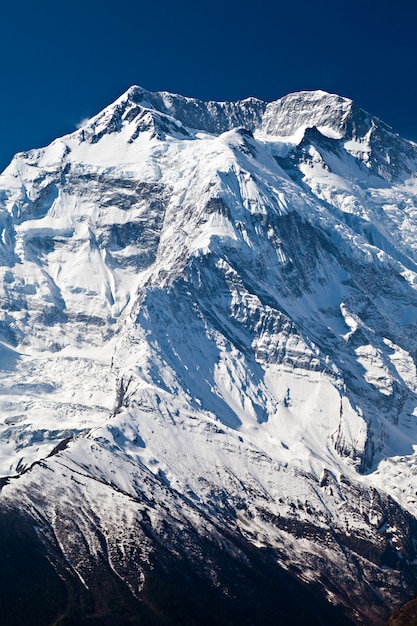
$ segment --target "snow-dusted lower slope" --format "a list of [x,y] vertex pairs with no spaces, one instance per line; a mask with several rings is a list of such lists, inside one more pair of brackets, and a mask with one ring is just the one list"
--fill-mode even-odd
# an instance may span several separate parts
[[[293,588],[292,604],[304,593],[312,612],[297,614],[297,623],[383,623],[390,609],[415,593],[417,479],[415,474],[417,435],[416,323],[417,319],[417,148],[347,99],[321,92],[301,92],[267,104],[252,98],[238,103],[208,103],[134,87],[82,128],[45,148],[17,155],[0,178],[1,269],[0,372],[0,467],[3,505],[10,515],[27,516],[68,592],[59,613],[78,611],[101,618],[115,611],[94,593],[102,577],[118,591],[122,605],[147,606],[156,620],[169,619],[148,590],[153,571],[171,576],[187,562],[187,575],[200,581],[203,596],[220,602],[216,623],[228,623],[248,584],[263,592],[264,613],[257,613],[251,595],[242,612],[252,624],[290,615],[285,592],[274,610],[265,579]],[[227,582],[231,572],[242,577],[242,584]]]

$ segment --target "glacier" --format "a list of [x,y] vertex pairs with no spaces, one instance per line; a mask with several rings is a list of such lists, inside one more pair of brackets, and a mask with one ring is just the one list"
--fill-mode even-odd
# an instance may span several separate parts
[[[220,607],[210,623],[231,623],[231,610],[238,623],[278,623],[289,615],[284,592],[274,608],[265,580],[275,580],[294,604],[302,594],[307,605],[294,624],[383,624],[392,610],[417,590],[417,332],[417,147],[347,98],[320,91],[294,93],[269,104],[255,98],[232,103],[204,102],[164,92],[152,93],[136,86],[74,132],[40,149],[17,154],[0,177],[0,290],[0,478],[4,537],[11,526],[25,529],[52,568],[63,599],[55,614],[41,616],[38,623],[80,623],[93,617],[103,623],[129,623],[97,589],[104,581],[125,611],[139,611],[143,623],[172,623],[149,591],[152,576],[172,580],[183,570]],[[204,610],[195,608],[195,623],[204,624]],[[265,595],[257,609],[253,599],[261,587]]]

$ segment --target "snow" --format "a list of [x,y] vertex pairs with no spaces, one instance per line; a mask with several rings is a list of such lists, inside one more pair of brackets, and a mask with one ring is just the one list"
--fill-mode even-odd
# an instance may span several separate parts
[[366,381],[378,389],[383,395],[390,396],[392,393],[392,380],[386,367],[385,367],[381,352],[371,345],[369,344],[355,348],[358,363],[365,369],[364,376]]

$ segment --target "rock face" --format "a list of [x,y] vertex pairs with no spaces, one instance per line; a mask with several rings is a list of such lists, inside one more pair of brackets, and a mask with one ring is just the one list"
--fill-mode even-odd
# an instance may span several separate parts
[[8,574],[1,575],[0,608],[8,624],[25,623],[27,605],[32,606],[32,624],[267,624],[384,624],[391,610],[414,595],[417,588],[417,479],[415,474],[417,435],[417,148],[349,100],[323,92],[300,92],[268,104],[252,98],[236,103],[209,103],[134,87],[80,129],[42,149],[18,154],[0,177],[1,274],[0,363],[1,572],[11,572],[21,592],[14,597]]

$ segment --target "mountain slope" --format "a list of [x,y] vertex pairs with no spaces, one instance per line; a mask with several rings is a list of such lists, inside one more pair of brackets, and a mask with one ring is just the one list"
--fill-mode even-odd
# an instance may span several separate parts
[[[35,526],[39,547],[59,574],[59,602],[53,617],[42,615],[39,621],[80,619],[80,613],[98,619],[150,619],[149,623],[169,623],[169,605],[179,591],[167,584],[178,576],[187,590],[174,611],[189,612],[190,623],[201,623],[207,601],[217,610],[214,623],[243,623],[286,620],[297,610],[296,623],[383,623],[390,610],[416,592],[416,489],[414,447],[417,443],[416,360],[417,279],[416,236],[417,147],[345,98],[321,92],[300,92],[268,104],[252,98],[238,103],[208,103],[134,87],[80,129],[45,148],[17,155],[0,178],[2,301],[0,375],[2,381],[0,459],[5,537],[10,533],[10,518]],[[115,610],[94,591],[105,581],[119,604]],[[160,596],[147,593],[152,583],[170,595],[167,606]],[[272,600],[281,584],[285,589],[277,608]],[[301,596],[309,600],[298,609]]]

